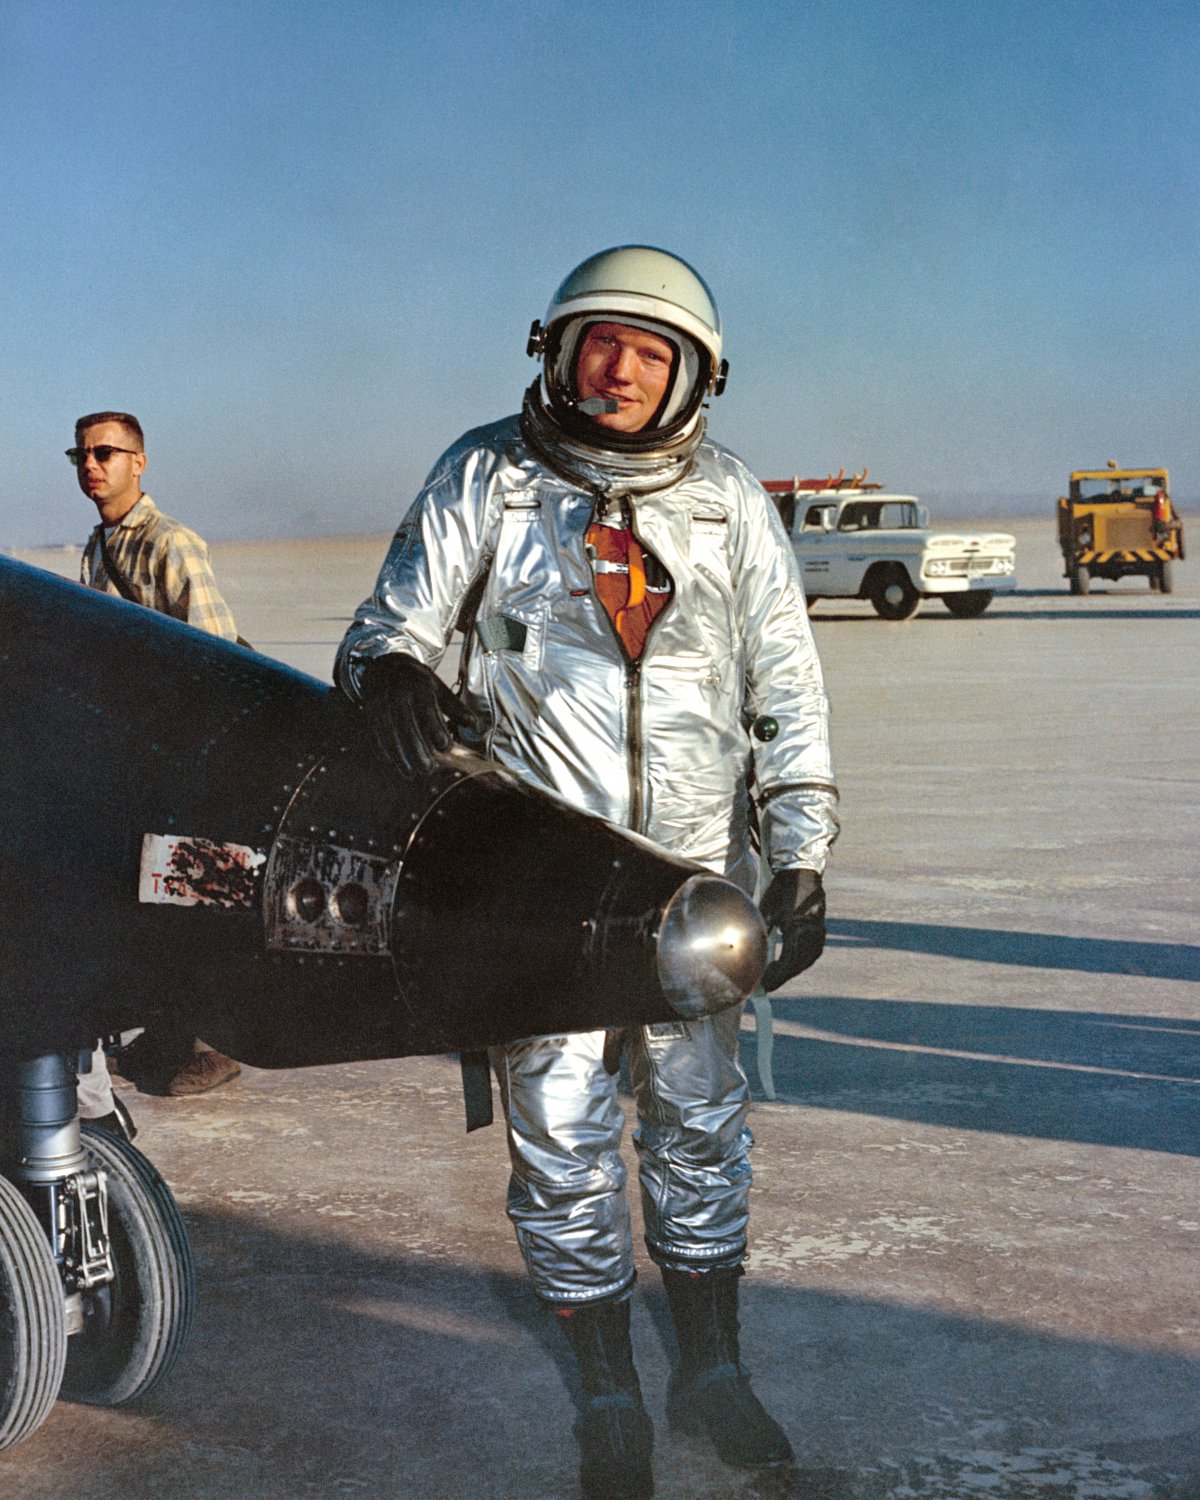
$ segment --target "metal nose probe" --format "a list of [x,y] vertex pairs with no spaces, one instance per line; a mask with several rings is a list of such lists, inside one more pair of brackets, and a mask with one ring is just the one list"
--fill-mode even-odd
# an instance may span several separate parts
[[746,999],[760,982],[768,957],[767,931],[755,903],[732,883],[715,875],[697,874],[681,885],[667,906],[659,929],[657,959],[659,979],[665,996],[677,1013],[688,1020],[712,1014]]

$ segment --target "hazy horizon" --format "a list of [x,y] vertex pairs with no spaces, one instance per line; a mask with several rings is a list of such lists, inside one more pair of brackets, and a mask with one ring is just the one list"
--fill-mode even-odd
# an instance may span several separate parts
[[[914,494],[930,508],[933,528],[962,521],[979,520],[1045,521],[1053,529],[1056,495],[1009,494],[920,491],[900,485],[884,485],[892,493]],[[402,517],[396,515],[394,519],[380,518],[377,524],[347,530],[332,521],[325,527],[302,530],[274,529],[244,530],[237,533],[205,533],[205,540],[212,544],[236,544],[242,542],[296,542],[391,536]],[[73,551],[80,554],[96,518],[84,516],[78,536],[19,543],[0,542],[0,550],[9,555],[43,551]],[[1200,505],[1174,500],[1186,527]],[[781,478],[786,476],[769,474],[764,478]],[[184,515],[175,518],[192,524]]]
[[[1108,461],[1167,465],[1186,505],[1200,492],[1200,95],[1200,9],[1184,0],[996,0],[980,7],[921,0],[659,0],[433,3],[203,0],[187,7],[124,1],[1,4],[0,117],[7,131],[0,424],[9,450],[0,545],[20,546],[86,535],[90,511],[63,456],[82,412],[132,410],[147,432],[147,492],[206,537],[356,533],[394,526],[440,453],[468,428],[515,410],[536,369],[524,352],[529,326],[573,264],[608,244],[659,243],[692,261],[712,286],[722,313],[731,381],[710,412],[710,431],[763,477],[859,466],[940,509],[956,496],[994,495],[1050,507],[1071,468]],[[89,43],[103,62],[80,65]]]

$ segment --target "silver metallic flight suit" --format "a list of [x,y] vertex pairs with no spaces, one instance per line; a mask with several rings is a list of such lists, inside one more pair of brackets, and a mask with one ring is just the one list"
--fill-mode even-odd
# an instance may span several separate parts
[[[400,650],[436,667],[473,583],[487,575],[467,672],[466,699],[485,724],[483,750],[513,772],[578,807],[647,836],[754,891],[759,866],[751,841],[751,769],[763,851],[773,868],[821,868],[837,830],[826,699],[794,558],[771,501],[736,456],[706,440],[687,462],[649,478],[577,461],[568,481],[542,461],[515,417],[467,433],[437,464],[391,545],[372,596],[360,608],[338,655],[337,680],[354,697],[363,660]],[[615,1080],[604,1067],[604,1033],[523,1040],[494,1052],[508,1122],[512,1171],[507,1208],[538,1294],[556,1304],[577,1304],[614,1296],[633,1282],[633,1259],[619,1145],[623,1121]],[[745,1252],[749,1184],[748,1086],[737,1060],[738,1010],[704,1020],[650,1027],[626,1040],[640,1119],[636,1139],[648,1249],[658,1263],[677,1269],[734,1267]],[[636,663],[630,663],[596,594],[584,537],[594,513],[623,504],[641,543],[664,565],[675,589]],[[761,715],[778,721],[774,738],[752,738],[747,727]]]

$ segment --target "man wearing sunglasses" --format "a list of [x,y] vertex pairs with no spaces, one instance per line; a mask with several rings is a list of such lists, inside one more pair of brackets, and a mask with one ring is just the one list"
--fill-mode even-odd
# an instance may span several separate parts
[[[80,579],[85,585],[127,599],[232,641],[238,638],[233,616],[217,588],[206,544],[194,531],[162,513],[139,484],[147,463],[142,426],[129,412],[104,411],[81,417],[75,424],[75,446],[65,452],[76,471],[79,488],[97,507],[99,519],[84,548]],[[142,1036],[122,1067],[131,1075],[176,1097],[202,1093],[238,1075],[241,1065],[196,1039]],[[81,1077],[78,1096],[81,1117],[102,1120],[128,1135],[133,1130],[127,1114],[113,1097],[104,1053],[96,1051],[91,1072]],[[134,1052],[144,1053],[139,1064]]]

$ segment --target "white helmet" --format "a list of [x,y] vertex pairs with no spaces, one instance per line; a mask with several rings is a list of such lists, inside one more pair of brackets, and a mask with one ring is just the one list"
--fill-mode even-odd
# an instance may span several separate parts
[[[720,394],[726,382],[727,364],[723,359],[720,318],[712,294],[700,275],[679,257],[652,247],[635,245],[611,248],[589,257],[568,275],[553,296],[543,321],[533,323],[526,352],[543,358],[542,378],[528,392],[527,404],[538,408],[538,415],[568,439],[601,457],[641,458],[650,461],[689,456],[705,433],[701,408],[707,396]],[[590,325],[604,320],[643,328],[667,340],[676,352],[667,393],[650,423],[637,432],[620,432],[596,425],[581,408],[575,378],[578,354]]]

